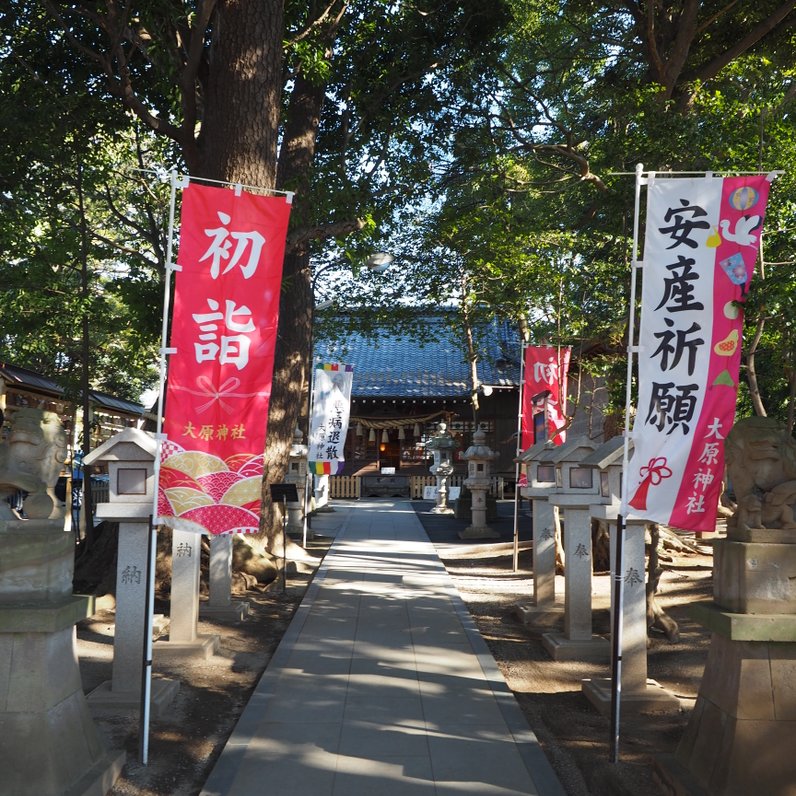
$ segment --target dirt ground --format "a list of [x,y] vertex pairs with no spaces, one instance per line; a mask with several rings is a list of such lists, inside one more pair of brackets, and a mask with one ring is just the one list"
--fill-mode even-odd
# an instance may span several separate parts
[[[653,779],[652,762],[657,754],[675,751],[697,693],[707,653],[709,634],[684,614],[687,603],[710,596],[712,560],[707,547],[697,554],[679,554],[666,564],[660,591],[661,604],[680,625],[680,641],[674,644],[661,637],[649,639],[649,676],[678,696],[684,709],[676,715],[622,715],[618,763],[609,763],[610,720],[597,713],[580,690],[583,678],[609,677],[608,664],[554,662],[543,649],[540,632],[523,626],[514,606],[530,603],[532,585],[530,552],[520,554],[518,571],[513,573],[511,556],[484,557],[468,545],[450,544],[449,532],[435,534],[433,524],[428,531],[500,667],[569,796],[653,796],[661,792]],[[110,796],[193,796],[197,795],[310,582],[311,574],[289,574],[284,594],[279,583],[266,592],[246,594],[252,612],[246,622],[200,620],[200,633],[218,633],[221,637],[220,651],[208,660],[171,667],[156,664],[156,674],[180,680],[180,691],[167,717],[151,721],[148,766],[139,763],[137,714],[97,716],[97,723],[112,748],[125,748],[129,759]],[[88,692],[111,676],[113,613],[101,612],[78,625],[78,651],[84,688]],[[608,634],[608,573],[594,575],[594,632]],[[309,545],[312,553],[322,556],[330,541],[319,539]]]

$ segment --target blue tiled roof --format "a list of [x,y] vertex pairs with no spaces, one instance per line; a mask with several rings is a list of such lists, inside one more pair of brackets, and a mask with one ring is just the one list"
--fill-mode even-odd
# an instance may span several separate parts
[[[353,398],[464,398],[470,395],[471,381],[464,336],[452,329],[444,317],[432,316],[419,317],[418,324],[422,326],[422,334],[397,333],[385,327],[367,336],[354,332],[338,343],[320,339],[315,342],[315,361],[348,363],[354,365]],[[507,324],[494,322],[477,331],[478,375],[482,384],[506,388],[517,387],[519,380],[519,339]]]

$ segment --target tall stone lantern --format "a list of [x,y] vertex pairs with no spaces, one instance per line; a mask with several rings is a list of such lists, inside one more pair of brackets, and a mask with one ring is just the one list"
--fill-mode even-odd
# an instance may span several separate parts
[[491,463],[500,455],[485,444],[486,434],[481,425],[473,435],[473,444],[464,452],[463,457],[468,463],[468,476],[463,485],[468,488],[472,495],[472,524],[459,534],[460,538],[500,538],[500,534],[486,524],[487,506],[487,493],[491,484]]
[[[645,558],[645,520],[624,520],[623,567],[622,575],[624,596],[622,607],[621,660],[621,695],[622,711],[638,712],[674,713],[681,709],[680,700],[653,680],[648,678]],[[581,461],[583,467],[593,467],[600,483],[600,500],[590,505],[591,518],[607,523],[610,537],[610,560],[612,583],[616,572],[617,521],[620,510],[624,446],[624,437],[620,435],[607,440]],[[587,679],[582,682],[582,691],[600,713],[610,715],[614,684],[608,677]],[[611,590],[611,612],[618,610]]]
[[[146,629],[145,610],[147,595],[147,558],[150,545],[151,521],[155,488],[154,465],[157,448],[153,435],[139,429],[128,428],[112,437],[85,457],[86,465],[106,464],[109,471],[109,501],[96,506],[96,516],[100,519],[119,523],[116,574],[116,603],[112,679],[101,684],[88,697],[91,705],[119,709],[139,708],[141,696],[143,661],[143,647]],[[162,716],[179,689],[179,681],[156,677],[152,682],[151,701],[153,716]]]
[[288,468],[284,482],[296,484],[300,502],[287,504],[288,516],[287,528],[289,532],[302,533],[304,528],[304,513],[307,507],[304,506],[304,498],[306,491],[308,468],[308,446],[303,443],[303,434],[300,428],[296,427],[293,436],[293,442],[289,454]]
[[543,633],[542,644],[554,660],[607,659],[610,654],[610,646],[607,639],[592,634],[592,564],[591,505],[601,501],[598,480],[594,478],[594,468],[583,466],[583,461],[597,446],[587,438],[571,438],[551,451],[548,460],[555,466],[556,488],[550,493],[549,502],[564,514],[563,536],[565,557],[564,633]]
[[448,480],[453,472],[453,451],[456,447],[456,443],[449,431],[445,422],[439,422],[437,434],[427,443],[427,449],[432,451],[434,458],[430,471],[437,479],[437,495],[436,504],[430,513],[441,514],[453,514],[454,510],[450,508],[447,501],[448,495]]

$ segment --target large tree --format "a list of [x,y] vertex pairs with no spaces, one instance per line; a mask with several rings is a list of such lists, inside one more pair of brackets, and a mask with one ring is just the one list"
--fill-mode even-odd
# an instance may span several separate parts
[[[73,67],[88,75],[85,92],[133,114],[139,123],[176,144],[183,167],[194,177],[297,191],[285,263],[277,352],[266,455],[266,483],[281,480],[306,381],[312,321],[311,258],[321,240],[358,233],[348,246],[355,255],[364,251],[378,228],[427,176],[436,130],[447,121],[442,97],[449,75],[481,51],[503,18],[501,3],[486,9],[476,0],[433,0],[422,7],[383,0],[336,0],[302,3],[279,0],[205,0],[166,3],[156,0],[132,3],[41,0],[50,20],[46,33],[55,43],[68,42],[78,60]],[[274,529],[266,490],[264,531],[273,539]]]

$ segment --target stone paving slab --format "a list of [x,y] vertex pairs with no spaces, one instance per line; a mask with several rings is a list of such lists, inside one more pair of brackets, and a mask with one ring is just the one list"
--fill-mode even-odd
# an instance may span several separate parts
[[335,539],[202,791],[203,796],[250,796],[265,792],[303,796],[398,796],[458,794],[564,796],[564,792],[408,500],[370,501],[347,505],[335,518],[323,520]]

